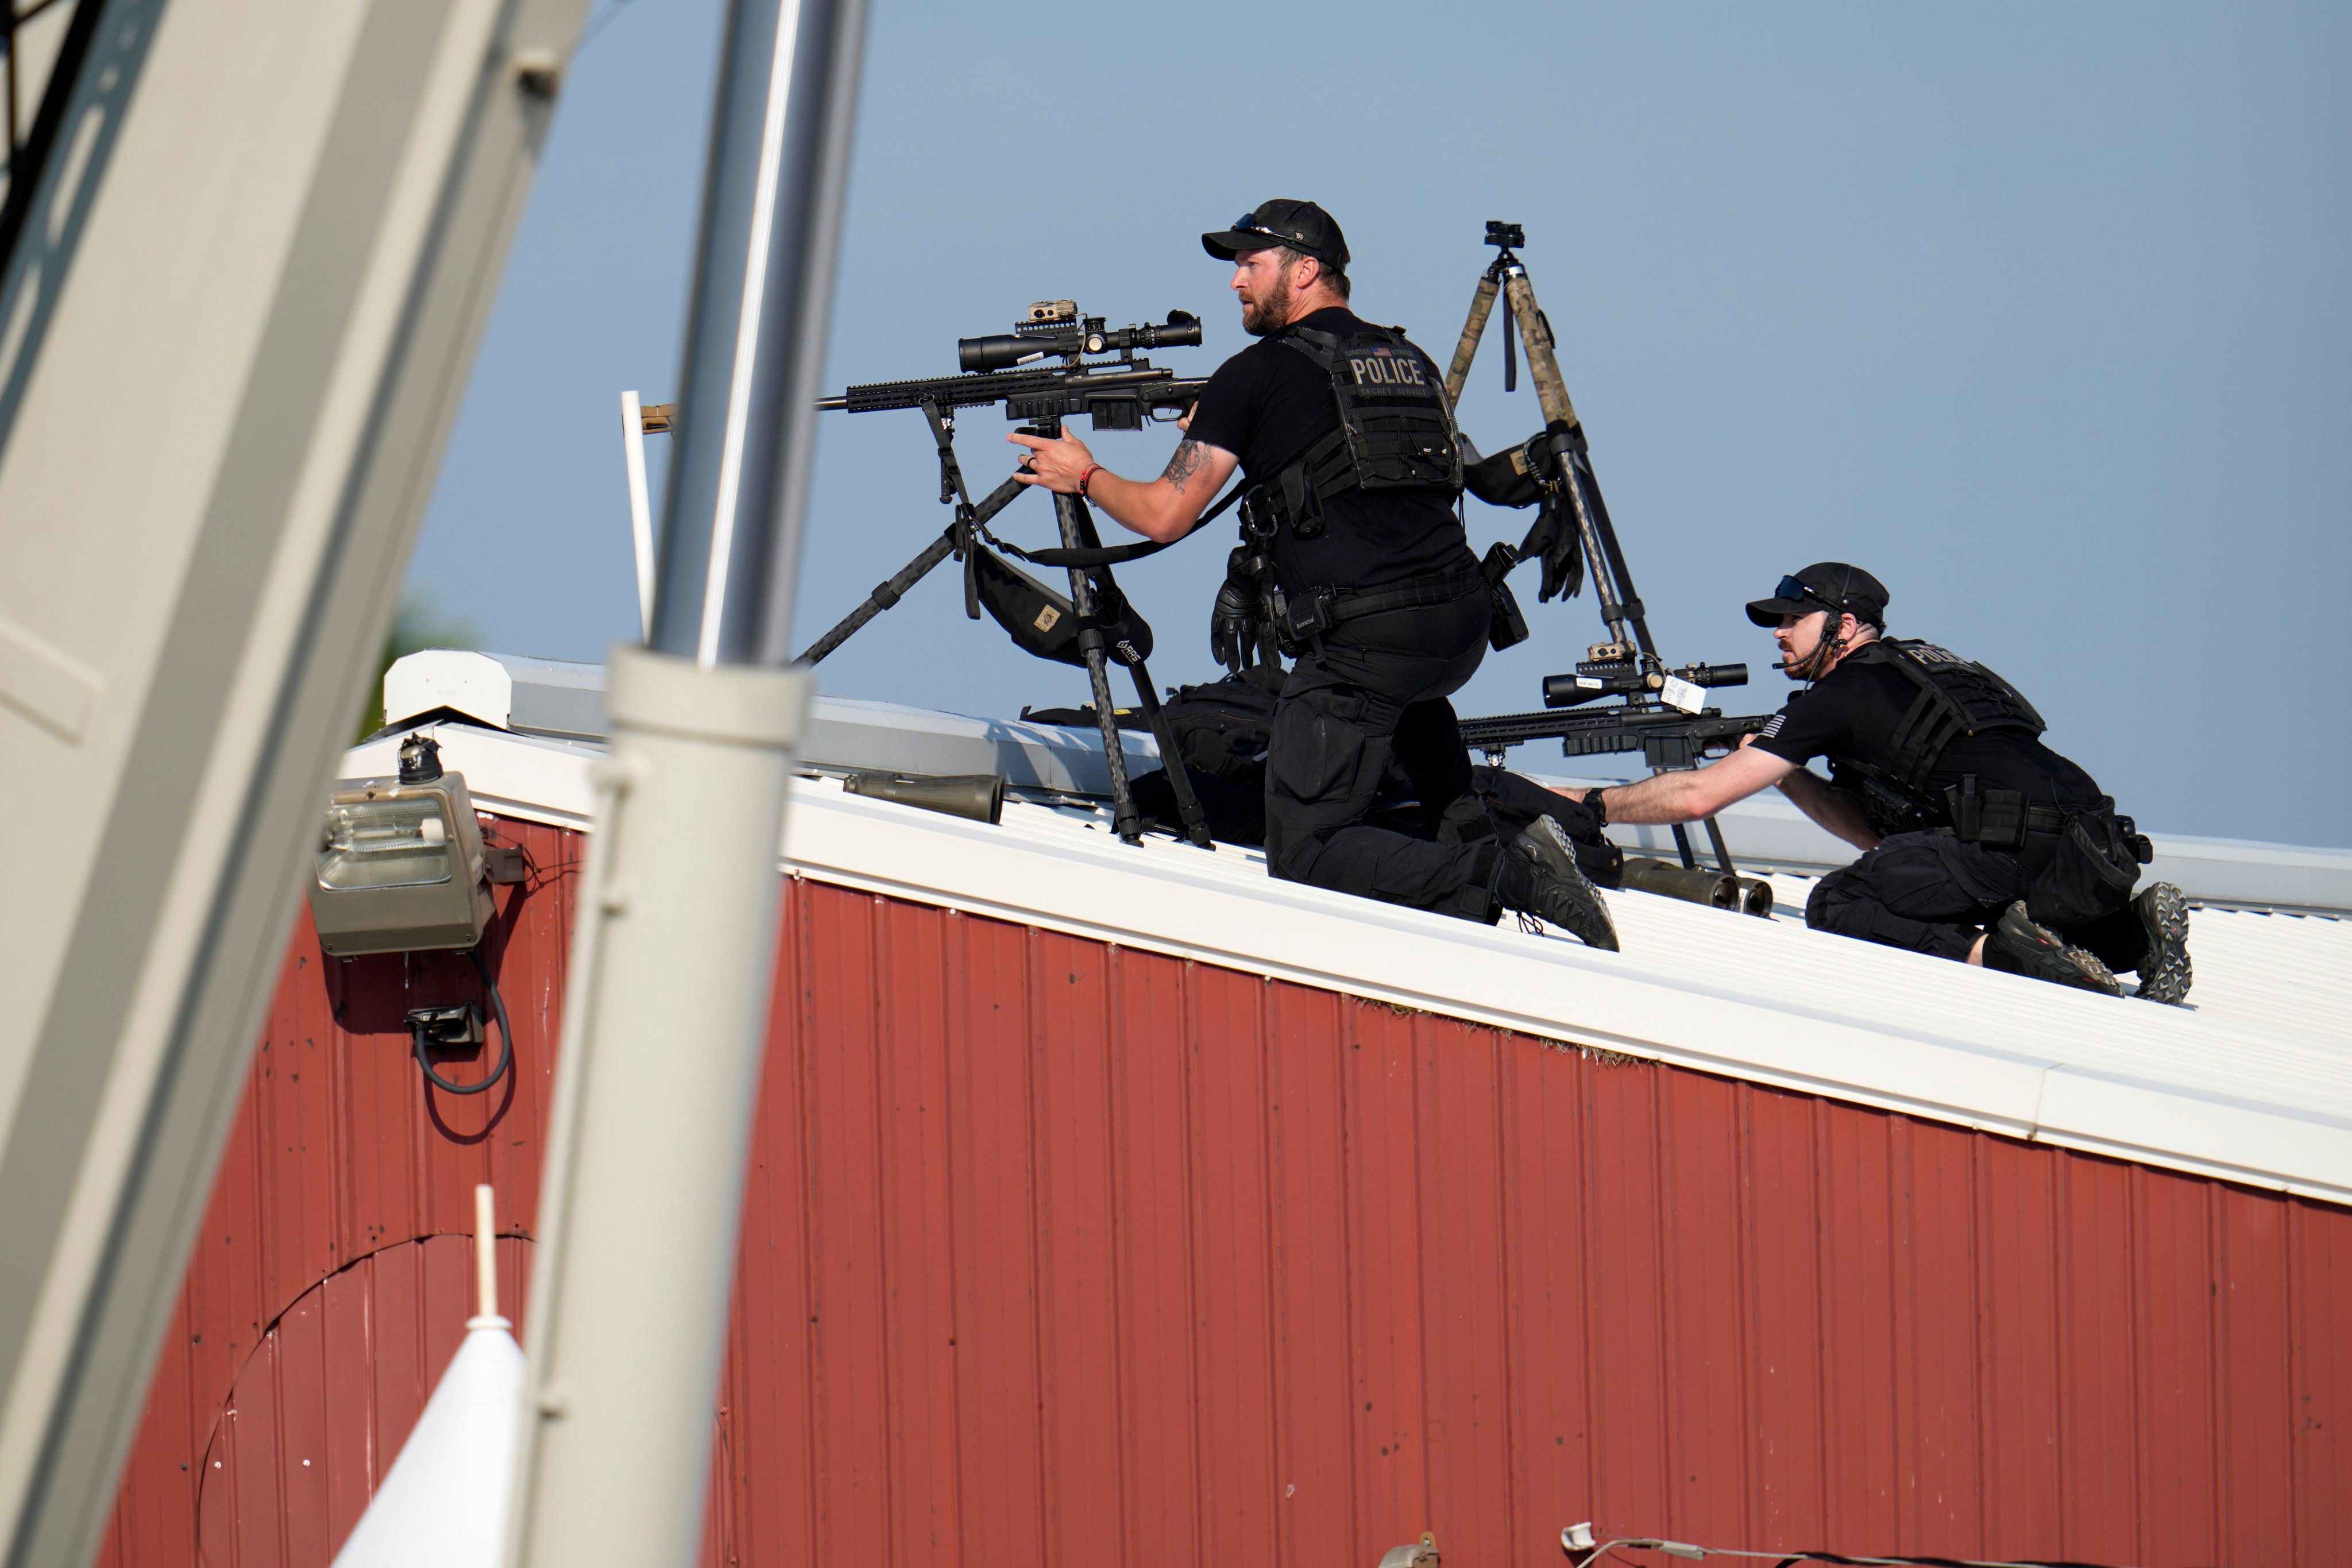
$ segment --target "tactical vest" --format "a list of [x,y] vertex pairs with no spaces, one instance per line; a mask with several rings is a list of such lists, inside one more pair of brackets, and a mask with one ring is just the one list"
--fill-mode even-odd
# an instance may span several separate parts
[[1453,417],[1438,369],[1396,329],[1370,329],[1347,337],[1296,325],[1276,339],[1312,359],[1330,378],[1339,420],[1339,429],[1311,446],[1302,457],[1243,497],[1244,525],[1263,539],[1286,525],[1300,539],[1315,538],[1324,527],[1323,501],[1342,491],[1458,496],[1464,488],[1462,459]]
[[2023,695],[1995,672],[1938,646],[1917,640],[1880,638],[1846,653],[1844,662],[1888,665],[1899,671],[1916,689],[1916,697],[1895,729],[1885,754],[1873,758],[1832,755],[1832,778],[1843,784],[1857,784],[1873,829],[1883,837],[1950,824],[1952,806],[1945,792],[1931,792],[1928,783],[1948,744],[1958,737],[2005,732],[2032,740],[2043,732],[2047,725]]

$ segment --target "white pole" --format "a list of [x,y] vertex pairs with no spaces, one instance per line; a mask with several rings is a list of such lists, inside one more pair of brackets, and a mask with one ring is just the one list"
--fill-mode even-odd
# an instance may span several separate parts
[[593,1563],[684,1568],[699,1542],[717,1394],[777,938],[781,879],[776,860],[794,738],[810,685],[804,671],[739,666],[701,670],[689,659],[624,644],[613,648],[607,698],[613,751],[597,766],[595,826],[581,889],[526,1330],[530,1365],[509,1563],[557,1568]]
[[866,9],[865,0],[731,0],[725,28],[696,287],[671,463],[646,642],[613,649],[606,690],[612,749],[597,768],[594,829],[581,885],[537,1227],[524,1417],[506,1562],[525,1568],[684,1568],[700,1542],[717,1395],[777,942],[782,828],[794,741],[812,681],[790,664],[790,620]]
[[643,435],[643,416],[638,392],[632,390],[621,392],[625,456],[635,552],[635,573],[641,616],[641,637],[650,639],[654,609],[655,553]]

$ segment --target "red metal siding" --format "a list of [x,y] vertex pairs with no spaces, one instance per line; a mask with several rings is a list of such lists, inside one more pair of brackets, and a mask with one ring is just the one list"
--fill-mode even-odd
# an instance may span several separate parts
[[[254,1363],[290,1354],[282,1335],[305,1302],[324,1311],[324,1287],[359,1284],[354,1268],[388,1247],[473,1230],[472,1185],[494,1184],[501,1234],[525,1236],[536,1207],[543,1128],[570,929],[569,876],[581,845],[575,834],[502,822],[500,841],[522,844],[534,869],[528,884],[499,890],[499,914],[487,945],[516,1035],[515,1070],[497,1089],[475,1097],[425,1096],[402,1020],[409,1006],[478,997],[478,983],[463,955],[395,955],[341,962],[321,958],[305,910],[299,919],[126,1470],[100,1564],[184,1565],[197,1559],[199,1488],[227,1410],[252,1411],[236,1398],[257,1376]],[[350,1350],[292,1370],[291,1407],[314,1421],[324,1400],[341,1405],[351,1378],[373,1378],[382,1415],[365,1479],[339,1467],[339,1488],[356,1484],[362,1509],[456,1349],[468,1308],[461,1294],[436,1302],[429,1319],[377,1294],[372,1283],[363,1292],[382,1310],[404,1311],[423,1350],[372,1371],[352,1363]],[[358,1515],[345,1489],[328,1512],[266,1528],[258,1512],[240,1513],[256,1540],[236,1556],[215,1534],[202,1560],[214,1564],[323,1565]],[[462,1058],[439,1066],[445,1076],[467,1080],[481,1066]]]
[[[1359,1563],[1433,1529],[1451,1563],[1555,1564],[1563,1523],[1738,1546],[2047,1556],[2134,1563],[2341,1562],[2352,1461],[2335,1433],[2352,1391],[2352,1212],[1568,1047],[1091,942],[797,881],[792,884],[721,1405],[709,1559],[718,1563]],[[389,1462],[406,1405],[371,1386],[430,1387],[456,1340],[389,1373],[360,1368],[350,1336],[286,1351],[289,1310],[387,1269],[386,1245],[464,1229],[469,1184],[490,1174],[519,1232],[529,1229],[570,885],[555,875],[520,901],[504,961],[523,1085],[495,1123],[434,1124],[396,1029],[405,995],[463,994],[454,971],[399,985],[344,969],[340,1017],[301,930],[280,994],[121,1505],[109,1563],[185,1563],[197,1529],[189,1478],[247,1358],[273,1319],[267,1386],[329,1442],[373,1398],[367,1483]],[[320,1563],[356,1511],[358,1464],[345,1458],[324,1503],[276,1479],[225,1558],[206,1504],[207,1562]],[[542,866],[575,853],[565,835],[522,829]]]
[[[326,1563],[354,1527],[463,1338],[475,1283],[471,1240],[457,1235],[385,1247],[313,1286],[279,1317],[242,1367],[197,1464],[197,1534],[204,1562],[222,1567]],[[499,1244],[501,1303],[519,1305],[529,1267],[526,1241],[505,1237]]]

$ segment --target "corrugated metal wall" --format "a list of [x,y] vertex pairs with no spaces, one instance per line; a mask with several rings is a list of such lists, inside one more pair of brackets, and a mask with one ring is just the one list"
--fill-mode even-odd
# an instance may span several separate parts
[[[722,1463],[707,1557],[739,1563],[1362,1564],[1430,1529],[1454,1565],[1556,1563],[1564,1523],[1727,1545],[2043,1557],[2154,1564],[2351,1562],[2352,1455],[2336,1431],[2352,1402],[2352,1213],[1545,1043],[1078,939],[794,882],[717,1434]],[[492,1169],[526,1229],[569,884],[554,879],[523,901],[506,957],[526,1088],[494,1124],[434,1125],[395,1036],[346,990],[340,1028],[301,931],[253,1086],[123,1500],[110,1563],[186,1562],[194,1492],[173,1467],[203,1453],[256,1328],[370,1247],[464,1226],[465,1188]],[[331,1065],[315,1106],[274,1068],[298,1038]],[[231,1265],[233,1222],[276,1266]],[[559,834],[528,830],[544,866],[575,853]],[[324,1563],[274,1544],[235,1562]],[[278,1525],[270,1542],[322,1538]]]
[[[402,1021],[410,1006],[480,998],[479,984],[463,954],[389,955],[341,963],[321,956],[305,909],[299,920],[129,1461],[100,1564],[179,1567],[198,1560],[200,1501],[210,1568],[326,1564],[393,1459],[464,1332],[466,1273],[403,1291],[402,1279],[423,1272],[426,1238],[471,1235],[474,1184],[494,1184],[501,1233],[527,1237],[535,1205],[570,924],[570,877],[582,845],[575,834],[501,822],[499,839],[523,845],[534,869],[525,885],[498,889],[499,911],[485,946],[517,1035],[514,1073],[495,1090],[470,1098],[425,1093]],[[488,1061],[453,1057],[436,1069],[459,1082],[477,1077]],[[226,1494],[205,1484],[215,1460],[244,1469]],[[331,1407],[333,1491],[303,1489],[325,1465]],[[345,1440],[360,1397],[365,1440],[355,1463]],[[503,1290],[520,1290],[520,1255],[505,1258]],[[266,1405],[272,1437],[254,1431]]]

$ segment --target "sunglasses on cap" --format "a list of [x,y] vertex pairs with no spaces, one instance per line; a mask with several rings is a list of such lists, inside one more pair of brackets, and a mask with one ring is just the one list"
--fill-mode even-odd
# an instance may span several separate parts
[[1794,599],[1821,605],[1826,607],[1834,607],[1834,601],[1793,576],[1782,576],[1772,597],[1781,599]]
[[1295,235],[1282,232],[1259,220],[1254,213],[1243,215],[1230,225],[1230,232],[1260,234],[1284,247],[1295,249],[1319,261],[1325,259],[1321,254],[1321,247]]

